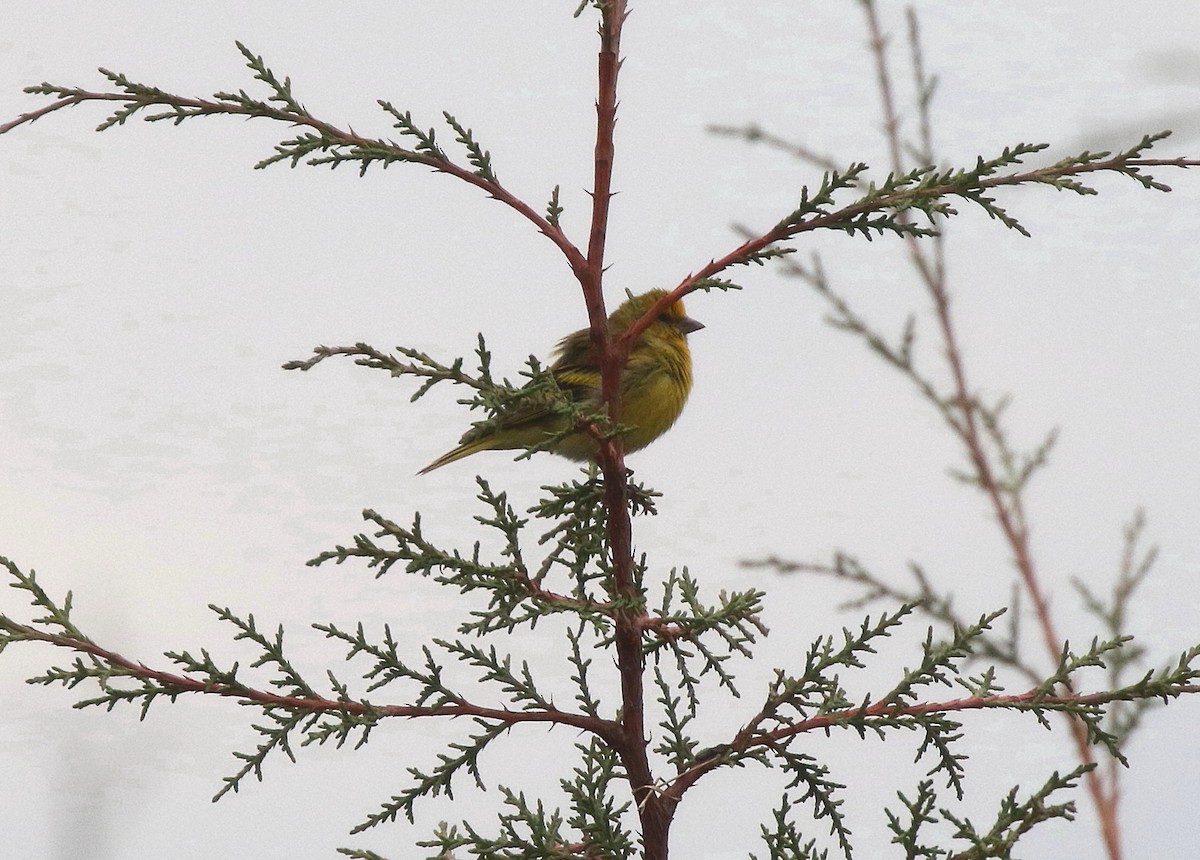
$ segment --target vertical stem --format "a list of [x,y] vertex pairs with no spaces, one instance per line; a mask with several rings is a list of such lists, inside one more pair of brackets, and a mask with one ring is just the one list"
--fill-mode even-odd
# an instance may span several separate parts
[[[936,310],[955,387],[955,405],[961,417],[957,424],[980,486],[988,498],[997,521],[1013,553],[1013,561],[1032,602],[1045,647],[1055,662],[1059,659],[1062,646],[1040,583],[1030,547],[1029,536],[1020,497],[1016,495],[1005,496],[991,469],[976,417],[978,407],[970,393],[949,312],[949,299],[941,284],[934,291]],[[1121,860],[1122,854],[1116,811],[1115,786],[1106,791],[1098,771],[1092,770],[1085,775],[1085,781],[1096,809],[1107,854],[1110,860]],[[1082,721],[1072,715],[1066,715],[1080,761],[1085,764],[1095,763]],[[1069,692],[1072,688],[1069,681],[1063,683]]]
[[[994,515],[1013,554],[1013,560],[1023,584],[1032,601],[1043,641],[1051,660],[1058,661],[1062,646],[1039,580],[1030,545],[1020,493],[1004,491],[994,475],[979,426],[978,407],[969,386],[950,311],[950,299],[946,285],[943,241],[941,236],[934,237],[932,260],[915,236],[908,239],[910,257],[932,298],[955,391],[953,406],[958,417],[952,422],[965,447],[979,484],[989,501]],[[879,22],[874,0],[860,0],[866,16],[883,109],[885,133],[895,174],[903,172],[898,120],[886,58],[886,41]],[[1106,789],[1099,772],[1093,768],[1084,778],[1096,810],[1109,860],[1121,860],[1122,854],[1116,810],[1118,795],[1115,779]],[[910,9],[908,15],[909,32],[914,54],[914,67],[921,104],[921,142],[925,157],[932,159],[931,136],[928,121],[928,88],[919,47],[915,13]],[[1082,721],[1068,714],[1067,718],[1079,760],[1086,765],[1095,762]]]
[[[608,539],[615,596],[621,607],[616,611],[614,640],[621,688],[621,739],[618,749],[640,817],[645,860],[667,860],[667,834],[673,806],[656,792],[648,758],[645,725],[644,655],[642,649],[642,633],[645,617],[644,600],[634,577],[631,525],[628,507],[627,476],[620,439],[611,439],[601,444],[597,459],[603,475]],[[581,280],[593,340],[600,358],[601,396],[614,423],[620,418],[620,381],[629,345],[614,342],[608,329],[602,290],[606,236],[611,199],[621,31],[627,14],[627,0],[608,0],[600,5],[601,15],[592,213],[586,268]]]

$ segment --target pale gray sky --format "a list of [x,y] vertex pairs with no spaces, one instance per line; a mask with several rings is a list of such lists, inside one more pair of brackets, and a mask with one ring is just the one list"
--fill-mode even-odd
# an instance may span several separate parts
[[[479,192],[419,168],[382,171],[250,169],[289,129],[221,119],[93,131],[104,113],[85,105],[0,138],[0,309],[0,553],[36,570],[50,593],[74,592],[78,622],[99,641],[147,663],[183,647],[249,662],[205,607],[211,601],[288,628],[295,658],[316,676],[342,657],[305,626],[314,621],[391,623],[417,642],[452,625],[460,604],[425,584],[348,565],[312,571],[302,562],[359,531],[364,506],[403,522],[418,508],[440,537],[476,536],[473,474],[481,471],[528,507],[540,485],[572,477],[573,466],[547,456],[519,464],[488,454],[419,478],[413,472],[452,444],[469,419],[447,393],[410,406],[411,384],[333,361],[303,375],[279,369],[319,343],[409,344],[443,357],[470,351],[480,330],[506,374],[585,321],[577,287],[549,242]],[[951,224],[949,264],[969,367],[979,389],[1013,393],[1012,434],[1030,444],[1058,425],[1060,445],[1029,496],[1037,554],[1065,635],[1082,644],[1096,633],[1067,584],[1076,575],[1103,588],[1120,552],[1120,526],[1143,504],[1163,556],[1130,621],[1160,662],[1200,639],[1200,396],[1200,244],[1194,240],[1200,175],[1160,170],[1174,194],[1147,193],[1125,179],[1098,178],[1098,199],[1030,188],[1001,197],[1034,235],[1028,240],[971,211]],[[637,543],[661,569],[685,563],[714,593],[756,582],[737,560],[769,553],[819,561],[841,547],[902,582],[907,561],[921,561],[971,615],[1008,602],[1011,572],[982,502],[944,476],[959,456],[928,407],[858,345],[821,324],[823,308],[804,286],[760,269],[738,272],[745,293],[694,297],[696,390],[678,427],[630,463],[666,496],[660,518],[637,523]],[[523,4],[366,2],[305,15],[289,3],[119,4],[8,0],[0,33],[0,120],[42,103],[19,90],[38,81],[101,86],[97,65],[188,95],[253,86],[233,40],[261,53],[315,115],[376,135],[390,133],[373,100],[383,97],[432,126],[445,108],[477,132],[507,186],[539,208],[561,184],[567,227],[582,244],[590,169],[595,23],[569,17],[576,0],[527,0]],[[72,712],[73,694],[24,686],[22,678],[66,656],[22,646],[0,659],[1,830],[7,851],[30,860],[329,856],[341,844],[406,858],[437,821],[484,813],[498,802],[463,785],[456,804],[431,804],[423,822],[345,835],[462,726],[388,725],[360,752],[321,750],[267,762],[267,781],[210,805],[236,750],[252,749],[251,712],[221,700],[158,706],[141,725],[134,710]],[[872,68],[858,4],[774,0],[746,3],[637,2],[626,31],[608,295],[668,285],[738,243],[729,223],[774,224],[820,175],[776,153],[705,134],[706,124],[756,122],[840,160],[886,165]],[[928,66],[939,75],[936,140],[942,157],[962,164],[1020,141],[1050,141],[1054,156],[1133,143],[1143,131],[1177,128],[1163,155],[1200,151],[1200,20],[1191,1],[1075,5],[920,2]],[[1195,701],[1152,715],[1131,750],[1123,819],[1131,857],[1187,858],[1199,837]],[[703,725],[716,743],[749,713],[772,666],[794,666],[812,638],[858,621],[835,607],[853,594],[812,581],[765,578],[772,635],[742,676],[747,695]],[[678,856],[724,860],[753,851],[778,780],[743,771],[716,774],[688,797],[675,833]],[[987,811],[1013,782],[1033,790],[1050,770],[1074,766],[1067,736],[1013,717],[969,720],[975,809]],[[868,856],[887,856],[880,808],[916,781],[908,738],[887,744],[812,740],[851,790],[851,824]],[[800,245],[823,253],[832,281],[883,321],[926,310],[898,243],[817,236]],[[556,769],[506,780],[506,769],[540,759],[557,766],[574,738],[528,731],[485,760],[485,777],[531,790],[556,784]],[[1028,857],[1099,856],[1088,811],[1075,827],[1053,826],[1031,839]],[[918,623],[879,662],[882,685],[924,634]],[[0,606],[20,614],[24,599],[9,591]],[[561,647],[538,629],[533,651]],[[903,20],[887,9],[898,42]]]

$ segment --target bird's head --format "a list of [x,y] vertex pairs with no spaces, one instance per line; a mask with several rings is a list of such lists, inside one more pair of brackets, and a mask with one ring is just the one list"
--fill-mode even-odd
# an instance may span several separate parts
[[[667,294],[667,290],[655,289],[639,295],[630,297],[615,310],[610,317],[610,330],[615,337],[623,333],[637,320],[644,316],[657,301]],[[680,337],[704,328],[703,324],[687,316],[682,300],[677,300],[661,311],[646,330],[654,329],[658,333],[665,334],[672,330]]]

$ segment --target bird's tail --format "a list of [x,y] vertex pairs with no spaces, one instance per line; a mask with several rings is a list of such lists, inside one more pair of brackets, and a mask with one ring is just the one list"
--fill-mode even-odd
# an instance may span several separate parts
[[442,455],[416,473],[422,475],[475,453],[492,447],[491,440],[485,438],[464,443]]

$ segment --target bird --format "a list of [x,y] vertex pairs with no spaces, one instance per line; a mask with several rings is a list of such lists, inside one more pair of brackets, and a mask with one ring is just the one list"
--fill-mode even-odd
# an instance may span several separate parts
[[[619,423],[625,430],[621,437],[625,453],[641,450],[668,430],[679,417],[692,387],[692,365],[686,336],[703,328],[703,324],[687,316],[682,300],[676,300],[659,313],[629,346],[621,378]],[[527,449],[569,429],[570,417],[555,409],[553,398],[541,393],[516,402],[489,421],[472,427],[460,438],[460,444],[419,471],[422,475],[483,450]],[[587,408],[601,405],[601,378],[597,351],[587,327],[566,336],[556,345],[550,371],[560,390],[573,402]],[[668,291],[658,288],[627,299],[608,318],[609,334],[614,341],[621,336],[640,318]],[[556,440],[547,450],[574,461],[594,459],[598,449],[596,438],[580,428]]]

